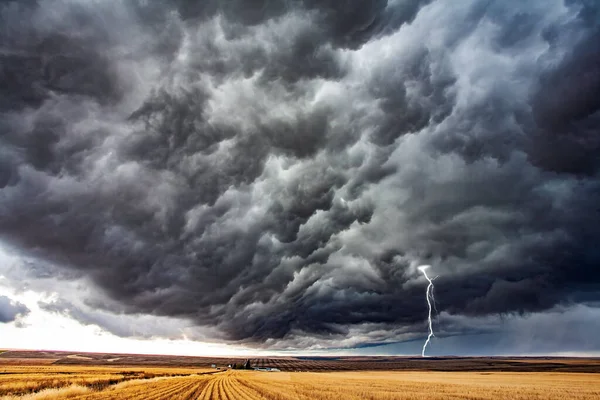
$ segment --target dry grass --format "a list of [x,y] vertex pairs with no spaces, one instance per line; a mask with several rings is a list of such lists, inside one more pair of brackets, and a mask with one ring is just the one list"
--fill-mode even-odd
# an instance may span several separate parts
[[[70,388],[75,387],[82,387],[94,391],[100,391],[124,381],[137,380],[145,380],[157,377],[168,377],[195,374],[209,371],[208,369],[149,367],[90,367],[86,366],[26,365],[0,365],[0,399],[10,398],[32,394],[40,394],[44,391]],[[62,391],[52,392],[52,398],[65,398]]]
[[21,396],[16,395],[12,396],[11,395],[2,397],[3,400],[42,400],[65,399],[77,398],[90,392],[90,388],[77,385],[73,385],[61,388],[55,388],[45,389],[35,393],[26,394]]
[[[231,371],[204,374],[207,370],[175,368],[124,368],[60,366],[40,366],[33,372],[31,367],[9,367],[11,373],[0,375],[0,388],[4,389],[5,383],[20,382],[26,387],[30,378],[45,377],[47,382],[57,381],[62,387],[47,387],[34,393],[0,397],[3,400],[52,400],[76,398],[86,400],[116,399],[151,400],[165,399],[236,400],[380,400],[410,399],[414,400],[459,399],[506,399],[523,400],[527,399],[588,400],[600,398],[600,374],[560,373],[472,372],[429,372],[407,371],[326,372],[322,373]],[[144,375],[150,379],[133,378],[102,387],[85,384],[72,384],[85,378],[87,382],[135,376]],[[194,373],[186,376],[172,376],[183,373]]]

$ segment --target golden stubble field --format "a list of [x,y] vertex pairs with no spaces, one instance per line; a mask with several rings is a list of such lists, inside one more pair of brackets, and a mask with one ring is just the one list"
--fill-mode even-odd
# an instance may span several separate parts
[[0,365],[0,400],[101,399],[127,399],[150,400],[166,399],[239,400],[265,399],[272,400],[299,399],[303,400],[416,399],[562,399],[583,400],[600,399],[600,374],[586,373],[522,372],[448,372],[414,371],[293,372],[267,372],[230,370],[218,371],[204,368],[148,367],[106,367],[39,365]]

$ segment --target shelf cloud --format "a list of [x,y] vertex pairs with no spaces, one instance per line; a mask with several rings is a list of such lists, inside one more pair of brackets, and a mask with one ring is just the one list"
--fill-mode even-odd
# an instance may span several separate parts
[[[592,0],[489,1],[399,0],[356,1],[227,1],[59,0],[61,1],[0,1],[0,240],[25,256],[53,266],[52,276],[58,280],[84,279],[95,289],[85,303],[103,315],[93,318],[74,306],[67,312],[124,334],[106,314],[170,317],[215,333],[213,339],[269,347],[335,346],[354,337],[368,343],[423,335],[427,313],[419,264],[431,264],[439,310],[461,321],[505,314],[538,312],[600,300],[600,96],[600,6]],[[0,297],[0,322],[14,318],[15,308]],[[21,272],[32,280],[49,272],[30,265]],[[59,313],[70,307],[67,301],[45,307]]]

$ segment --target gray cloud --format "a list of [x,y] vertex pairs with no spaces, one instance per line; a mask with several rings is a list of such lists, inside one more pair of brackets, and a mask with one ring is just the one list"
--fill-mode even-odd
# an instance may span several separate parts
[[[561,304],[598,299],[599,222],[598,131],[598,7],[590,2],[562,0],[521,2],[464,1],[450,7],[443,1],[312,2],[152,2],[112,0],[101,4],[72,0],[52,3],[1,3],[0,61],[0,236],[23,253],[54,265],[66,276],[85,277],[96,288],[86,303],[100,312],[173,317],[213,331],[221,339],[271,346],[317,346],[331,342],[354,344],[370,329],[377,340],[414,337],[424,328],[423,280],[415,269],[419,263],[432,264],[440,309],[450,314],[470,317],[546,310]],[[89,310],[74,317],[124,335],[109,318],[89,317]]]
[[0,323],[9,323],[17,320],[21,317],[26,315],[31,311],[23,304],[12,300],[8,297],[0,295]]
[[108,332],[120,337],[132,337],[142,339],[150,339],[159,337],[180,338],[185,338],[193,340],[206,340],[206,337],[202,335],[191,327],[191,323],[172,319],[167,321],[165,318],[155,317],[148,315],[132,315],[118,314],[97,309],[85,304],[75,304],[63,298],[50,301],[43,301],[38,303],[41,310],[60,315],[73,319],[84,325],[95,325]]

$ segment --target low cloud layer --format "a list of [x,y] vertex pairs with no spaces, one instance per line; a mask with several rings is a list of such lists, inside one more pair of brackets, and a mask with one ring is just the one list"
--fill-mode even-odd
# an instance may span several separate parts
[[30,310],[23,304],[12,300],[6,296],[0,295],[0,323],[8,323],[13,322],[24,316],[29,313]]
[[[585,0],[496,1],[397,0],[361,2],[317,1],[103,1],[64,0],[52,2],[0,1],[0,204],[0,239],[23,255],[58,268],[51,273],[57,279],[84,279],[95,287],[85,306],[106,313],[170,317],[213,332],[213,338],[271,347],[333,345],[417,337],[423,332],[426,309],[423,278],[415,267],[431,263],[439,311],[466,318],[544,311],[563,305],[592,302],[600,299],[600,212],[600,138],[600,6]],[[120,333],[114,319],[81,314],[79,306],[61,302],[45,307]],[[25,273],[32,279],[46,276],[48,271],[33,262]]]

